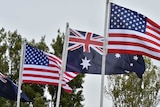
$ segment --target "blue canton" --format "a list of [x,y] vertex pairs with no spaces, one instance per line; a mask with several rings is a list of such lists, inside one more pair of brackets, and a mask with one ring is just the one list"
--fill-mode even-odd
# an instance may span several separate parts
[[26,48],[25,59],[24,64],[28,64],[39,65],[48,66],[49,64],[49,60],[47,56],[40,50],[31,46],[27,45],[26,44]]
[[123,7],[118,6],[112,3],[111,4],[111,8],[110,23],[110,29],[125,29],[137,31],[143,33],[145,32],[146,26],[146,20],[147,18],[143,15],[136,12]]

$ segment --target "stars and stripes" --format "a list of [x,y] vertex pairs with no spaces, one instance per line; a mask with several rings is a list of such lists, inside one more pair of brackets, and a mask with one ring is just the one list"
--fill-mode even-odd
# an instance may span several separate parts
[[160,60],[160,25],[157,24],[150,19],[145,16],[141,14],[126,8],[119,6],[115,4],[111,3],[110,22],[109,34],[108,43],[108,52],[111,53],[117,53],[136,54],[145,55],[150,57],[153,58]]
[[[29,83],[44,84],[55,85],[57,86],[59,82],[59,77],[60,77],[59,73],[61,72],[61,63],[62,63],[61,59],[52,54],[47,53],[40,50],[34,47],[27,45],[26,45],[24,61],[23,70],[23,74],[22,79],[23,83]],[[67,83],[68,82],[72,80],[72,79],[78,75],[78,73],[66,72],[64,72],[62,83],[62,87],[67,91],[69,91],[71,92],[72,90]]]

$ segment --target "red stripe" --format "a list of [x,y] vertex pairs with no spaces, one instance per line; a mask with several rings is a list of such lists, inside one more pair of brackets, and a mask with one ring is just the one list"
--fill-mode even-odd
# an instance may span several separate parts
[[32,68],[26,67],[28,68],[24,68],[24,70],[32,71],[33,72],[37,71],[38,72],[44,72],[55,73],[59,73],[59,71],[51,70],[44,69],[36,68]]
[[159,25],[153,21],[151,19],[147,18],[147,22],[151,24],[153,26],[158,29],[160,29],[160,25]]
[[71,29],[70,28],[70,32],[71,32],[75,35],[79,37],[81,37],[78,33]]
[[146,32],[145,34],[150,36],[158,40],[160,40],[160,38],[149,32]]
[[82,44],[78,44],[80,45],[75,46],[72,48],[69,49],[72,51],[81,47],[82,47]]
[[159,52],[160,52],[160,50],[152,47],[147,46],[143,44],[132,42],[122,42],[112,41],[108,41],[109,46],[110,45],[114,44],[112,45],[127,45],[125,46],[129,45],[127,46],[133,46],[142,47],[152,51]]
[[[156,34],[160,34],[160,31],[159,31],[156,29],[150,26],[147,26],[148,29],[153,30],[151,31],[158,33]],[[159,39],[160,39],[160,38],[156,37]]]
[[23,83],[27,83],[40,84],[46,85],[46,84],[58,86],[58,83],[54,82],[55,83],[51,82],[47,82],[35,80],[23,80]]
[[[160,43],[158,43],[150,39],[147,39],[147,38],[136,35],[130,34],[120,34],[112,33],[108,35],[110,36],[108,37],[121,37],[128,38],[126,37],[131,38],[133,38],[138,39],[142,41],[146,41],[156,45],[160,47]],[[158,38],[152,35],[149,35],[155,38],[156,39]],[[125,40],[125,39],[124,38],[124,40]]]
[[66,88],[67,87],[63,87],[64,90],[69,93],[72,93],[72,88],[71,90]]
[[87,32],[85,38],[86,36],[85,42],[84,40],[85,47],[84,45],[85,49],[85,52],[90,52],[90,47],[88,46],[92,44],[91,38],[92,34],[89,32]]
[[67,77],[68,79],[68,77],[73,78],[76,76],[70,75],[70,73],[66,72],[64,72]]
[[61,64],[62,62],[60,58],[52,56],[49,56],[49,59],[54,62],[57,62]]
[[66,92],[71,93],[72,93],[72,90],[68,90],[64,88],[63,88]]
[[47,65],[50,67],[52,67],[56,68],[60,70],[62,68],[58,65],[52,64]]
[[98,47],[95,48],[100,51],[102,53],[103,53],[103,49],[102,49]]

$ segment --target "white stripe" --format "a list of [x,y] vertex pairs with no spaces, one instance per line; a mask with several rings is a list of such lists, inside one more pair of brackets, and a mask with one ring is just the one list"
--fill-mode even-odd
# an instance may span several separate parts
[[53,83],[51,82],[55,83],[58,83],[59,81],[59,79],[52,79],[48,78],[36,77],[27,76],[23,76],[23,80],[27,80],[36,81],[49,82]]
[[44,69],[45,70],[46,68],[46,70],[59,71],[59,69],[55,67],[46,66],[38,65],[25,64],[24,63],[24,68],[31,68]]
[[[73,72],[64,72],[64,77],[67,78],[71,80],[78,75],[79,74],[77,74]],[[68,76],[69,75],[71,76]]]
[[73,78],[68,76],[65,74],[63,74],[63,77],[69,80],[72,80]]
[[[35,77],[25,76],[26,77],[23,76],[22,80],[25,81],[25,80],[32,81],[39,81],[43,82],[56,83],[58,84],[59,82],[59,78],[58,80],[56,79],[43,78],[39,77]],[[62,80],[62,84],[65,84],[64,80],[63,82]]]
[[78,75],[78,73],[70,72],[65,72],[65,73],[73,76],[74,77]]
[[154,29],[155,29],[160,32],[160,29],[154,26],[149,23],[147,23],[147,26],[149,26],[153,28]]
[[66,90],[72,91],[72,90],[71,86],[70,88],[68,84],[64,85],[61,86]]
[[[127,42],[138,43],[152,48],[159,49],[160,49],[159,46],[160,48],[160,46],[150,43],[151,42],[141,40],[137,38],[121,37],[110,37],[109,36],[108,41],[114,42],[112,41],[121,42]],[[110,45],[110,44],[109,43],[109,45]],[[160,45],[160,44],[159,43],[159,45]]]
[[65,78],[62,79],[67,83],[71,81]]
[[152,30],[147,28],[146,31],[147,32],[148,32],[158,37],[159,37],[160,40],[160,34],[159,34],[156,32]]
[[32,71],[28,70],[26,70],[22,72],[24,73],[22,74],[28,74],[37,75],[48,76],[59,77],[59,73],[45,72],[34,71],[30,70]]
[[141,52],[145,52],[146,53],[157,57],[160,58],[160,53],[159,52],[155,52],[145,48],[136,46],[124,45],[108,45],[108,49],[112,49],[123,50],[128,50],[128,51],[132,50]]
[[[158,43],[159,44],[160,43],[159,40],[156,39],[151,36],[147,35],[146,34],[135,31],[131,30],[117,29],[111,29],[110,28],[109,33],[115,33],[116,34],[117,32],[117,36],[119,34],[131,34],[132,35],[133,34],[134,35],[148,39]],[[159,36],[160,35],[156,36],[159,37]],[[109,36],[109,38],[110,38],[110,37]]]

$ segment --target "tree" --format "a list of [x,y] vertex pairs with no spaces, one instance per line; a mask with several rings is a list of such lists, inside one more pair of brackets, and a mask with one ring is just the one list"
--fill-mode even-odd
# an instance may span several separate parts
[[[17,31],[14,31],[13,33],[9,31],[10,32],[6,32],[3,27],[0,31],[0,51],[1,49],[0,58],[0,70],[3,74],[8,76],[10,78],[16,83],[18,82],[18,76],[20,61],[20,57],[21,41],[21,37],[18,33],[17,35]],[[4,106],[2,107],[9,107],[13,106],[12,107],[16,106],[16,101],[12,101],[4,98],[0,98],[0,104]],[[26,104],[25,103],[23,107],[26,107],[24,106],[28,104]]]
[[[82,106],[81,101],[85,100],[84,99],[82,93],[82,88],[83,88],[82,86],[84,74],[79,74],[78,76],[74,78],[70,83],[69,81],[69,84],[73,90],[73,92],[74,93],[70,94],[66,92],[62,89],[60,101],[60,106],[65,107],[82,107],[83,105]],[[62,35],[59,29],[58,31],[58,35],[55,41],[54,38],[52,42],[54,42],[51,45],[54,50],[55,54],[56,55],[60,57],[62,56],[63,45],[64,41],[64,36],[63,32]],[[53,102],[54,102],[54,106],[55,105],[57,94],[57,87],[51,86],[49,86],[48,89],[49,89],[49,93],[51,94]]]
[[[0,56],[0,69],[2,73],[6,75],[10,78],[17,84],[18,84],[19,76],[20,63],[21,53],[21,49],[22,39],[21,35],[16,32],[18,31],[11,32],[7,32],[2,28],[0,31],[0,47],[1,51]],[[62,90],[61,99],[60,105],[64,107],[70,107],[74,106],[76,107],[80,107],[82,106],[81,101],[83,101],[82,89],[83,87],[82,86],[83,80],[81,79],[85,76],[81,74],[82,75],[77,76],[74,80],[69,83],[69,84],[73,89],[73,93],[71,94],[69,94],[65,92]],[[46,98],[44,95],[44,90],[46,86],[47,85],[33,84],[22,84],[22,89],[26,94],[29,98],[30,100],[34,101],[33,104],[36,107],[46,107]],[[25,42],[37,48],[46,52],[49,52],[49,49],[45,42],[45,36],[42,36],[40,42],[35,42],[35,40],[27,41],[27,39],[25,39]],[[53,44],[51,44],[52,48],[54,48],[58,56],[61,56],[63,45],[63,38],[59,30],[58,36],[59,34],[57,41],[53,42]],[[7,100],[7,99],[0,97],[0,105],[3,105],[3,107],[15,107],[16,105],[16,101]],[[49,89],[52,96],[52,98],[55,102],[57,90],[57,86],[49,86]],[[20,102],[21,107],[28,107],[30,103],[26,103],[22,102],[21,104]]]
[[[6,75],[10,78],[17,84],[19,79],[18,80],[19,75],[20,61],[21,53],[21,49],[22,39],[21,35],[16,32],[18,31],[11,32],[7,32],[2,28],[0,31],[0,47],[1,51],[0,56],[0,69],[2,73]],[[37,100],[39,100],[44,102],[46,101],[45,97],[44,96],[44,85],[28,84],[23,84],[22,86],[22,90],[26,93],[30,100],[35,100],[34,102],[35,104],[40,101]],[[14,101],[8,100],[4,98],[0,98],[0,104],[4,106],[2,107],[15,107],[16,105],[16,101]],[[35,40],[31,40],[33,41],[29,43],[31,43],[39,48],[43,50],[48,51],[49,48],[47,46],[44,41],[45,41],[45,36],[44,36],[39,43],[32,42]],[[29,105],[29,103],[21,103],[21,107],[28,107]],[[41,96],[42,99],[36,98],[40,96]],[[45,107],[45,103],[43,104]],[[41,106],[38,107],[41,107],[42,105],[41,103]],[[28,41],[26,40],[25,40],[26,42]],[[37,95],[38,93],[38,96]]]
[[159,93],[160,89],[160,73],[159,75],[160,70],[152,63],[150,58],[146,57],[145,56],[146,70],[144,74],[142,79],[137,78],[137,75],[134,73],[132,73],[128,75],[122,74],[123,75],[118,75],[108,76],[108,86],[106,89],[106,95],[109,95],[112,99],[113,103],[113,107],[152,107],[158,106],[157,105],[160,99]]
[[[7,73],[8,75],[9,65],[9,61],[7,55],[7,47],[8,49],[7,44],[7,38],[6,40],[7,35],[3,27],[1,30],[0,28],[0,51],[1,49],[0,56],[0,72],[1,72],[6,75]],[[6,100],[5,98],[0,98],[0,104],[4,107],[9,107],[9,103],[8,105],[9,101],[10,100]]]

